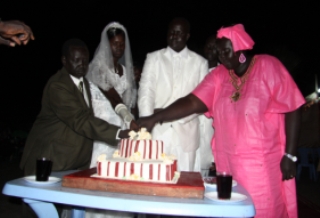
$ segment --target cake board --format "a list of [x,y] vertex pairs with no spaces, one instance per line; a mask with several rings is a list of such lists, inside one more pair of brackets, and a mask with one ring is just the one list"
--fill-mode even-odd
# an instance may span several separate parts
[[202,199],[204,196],[204,190],[205,190],[202,178],[200,172],[180,172],[180,178],[176,184],[165,184],[150,182],[143,182],[127,180],[123,180],[103,178],[92,177],[90,176],[96,173],[96,168],[89,169],[70,174],[63,177],[62,184],[63,187],[78,188],[91,190],[95,190],[131,194],[172,197],[183,198],[195,198]]

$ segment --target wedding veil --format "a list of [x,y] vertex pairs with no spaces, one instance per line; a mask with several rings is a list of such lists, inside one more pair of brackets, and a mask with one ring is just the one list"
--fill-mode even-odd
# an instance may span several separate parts
[[124,26],[117,22],[111,22],[104,28],[101,35],[101,39],[100,43],[95,52],[93,59],[90,64],[88,72],[86,78],[102,89],[107,91],[108,90],[116,85],[116,75],[114,72],[114,67],[113,58],[107,34],[107,31],[112,28],[117,28],[123,30],[125,34],[125,50],[123,56],[119,60],[119,64],[125,66],[126,70],[126,78],[128,86],[126,90],[122,96],[123,103],[129,108],[134,107],[136,102],[135,89],[134,75],[133,71],[132,58],[128,34]]

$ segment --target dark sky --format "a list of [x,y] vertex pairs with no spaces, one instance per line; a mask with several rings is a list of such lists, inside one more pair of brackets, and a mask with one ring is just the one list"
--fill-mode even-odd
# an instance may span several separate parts
[[61,68],[60,53],[63,42],[74,37],[84,40],[88,45],[92,56],[99,42],[102,29],[111,21],[118,21],[126,27],[129,35],[134,60],[143,63],[147,53],[165,47],[167,25],[172,18],[179,16],[187,18],[191,25],[191,37],[188,44],[191,49],[201,53],[206,38],[217,31],[221,26],[239,23],[243,23],[247,31],[252,37],[256,43],[254,50],[258,53],[267,53],[275,55],[284,62],[288,68],[293,69],[291,73],[304,94],[311,93],[314,89],[314,74],[319,74],[320,51],[319,40],[320,3],[316,1],[300,1],[298,5],[294,0],[287,3],[272,3],[272,1],[225,1],[207,0],[187,1],[175,0],[167,1],[163,0],[135,1],[80,0],[50,1],[25,1],[1,0],[0,7],[0,16],[2,20],[18,19],[23,21],[33,29],[36,39],[26,46],[14,48],[0,47],[0,70],[2,78],[0,82],[1,100],[2,105],[0,122],[16,121],[33,122],[40,109],[42,90],[49,77]]

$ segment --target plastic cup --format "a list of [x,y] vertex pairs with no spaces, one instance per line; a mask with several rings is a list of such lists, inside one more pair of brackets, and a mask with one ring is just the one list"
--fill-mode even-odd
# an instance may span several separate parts
[[218,195],[218,199],[223,199],[227,200],[231,198],[232,184],[232,176],[230,173],[224,172],[217,172],[217,177],[216,175],[217,181],[217,187]]
[[52,161],[43,157],[41,158],[36,160],[36,181],[48,181],[49,177],[51,173],[52,165]]

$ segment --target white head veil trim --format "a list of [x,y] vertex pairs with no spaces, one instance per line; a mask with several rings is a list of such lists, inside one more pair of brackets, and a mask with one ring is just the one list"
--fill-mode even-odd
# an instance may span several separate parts
[[114,71],[114,66],[112,52],[110,46],[109,40],[107,35],[107,31],[112,28],[117,28],[123,30],[125,34],[125,49],[124,54],[119,60],[119,64],[125,65],[126,71],[126,78],[128,86],[126,90],[122,95],[122,99],[125,105],[129,107],[134,107],[136,99],[133,89],[135,89],[135,86],[133,69],[131,52],[129,38],[128,34],[124,26],[117,22],[111,22],[104,28],[101,34],[101,39],[100,43],[95,52],[95,54],[89,66],[89,69],[86,78],[102,89],[107,91],[108,90],[116,85],[116,75]]

